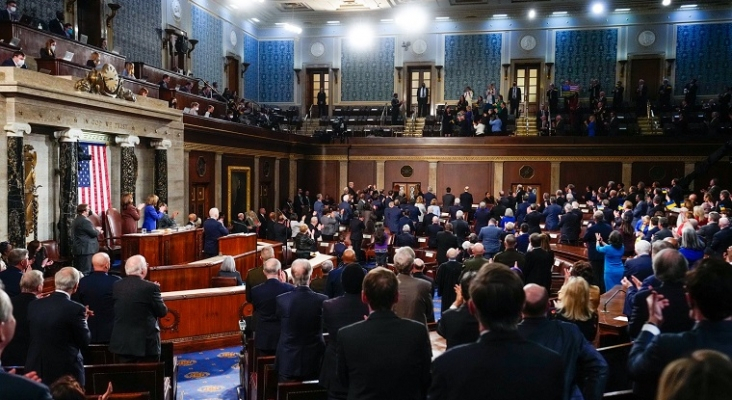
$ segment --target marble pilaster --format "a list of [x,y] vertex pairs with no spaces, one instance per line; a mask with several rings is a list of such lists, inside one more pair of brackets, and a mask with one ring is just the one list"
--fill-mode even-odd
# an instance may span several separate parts
[[168,200],[168,172],[167,153],[168,149],[172,147],[172,141],[165,139],[162,140],[152,141],[151,145],[155,150],[154,188],[154,193],[159,197],[159,201],[163,202],[167,204]]
[[8,191],[7,195],[8,203],[8,240],[15,247],[25,247],[25,184],[24,186],[25,177],[23,139],[24,134],[29,134],[31,129],[29,124],[15,123],[7,124],[4,128],[7,138],[7,155],[8,159],[7,163],[8,167],[7,173]]
[[135,192],[136,183],[138,175],[138,161],[135,152],[135,145],[139,145],[140,141],[139,137],[131,135],[129,136],[119,136],[115,137],[115,142],[121,146],[120,181],[120,193],[123,194],[128,193],[132,194],[134,200],[136,201]]
[[69,252],[72,247],[72,240],[71,225],[76,215],[76,208],[78,205],[78,177],[79,163],[78,142],[81,135],[82,131],[78,129],[70,129],[55,132],[55,137],[60,140],[59,153],[59,173],[60,183],[59,206],[59,219],[58,223],[59,231],[59,244],[62,255],[70,256]]

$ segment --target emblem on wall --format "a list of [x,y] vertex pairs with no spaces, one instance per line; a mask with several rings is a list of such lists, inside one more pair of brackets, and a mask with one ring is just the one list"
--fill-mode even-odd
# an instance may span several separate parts
[[316,41],[311,45],[310,50],[311,54],[315,57],[319,57],[323,55],[325,51],[325,47],[323,43]]
[[646,31],[641,32],[638,37],[638,43],[644,47],[648,47],[654,44],[656,40],[656,36],[654,32],[649,30],[644,30]]
[[411,167],[412,166],[406,165],[401,168],[400,172],[403,177],[411,177],[413,173],[413,168]]
[[531,166],[525,165],[524,164],[519,171],[520,176],[525,179],[531,179],[534,175],[535,171],[534,170]]
[[537,41],[535,37],[531,35],[524,35],[520,40],[520,45],[523,50],[528,51],[532,50],[536,47],[537,43]]

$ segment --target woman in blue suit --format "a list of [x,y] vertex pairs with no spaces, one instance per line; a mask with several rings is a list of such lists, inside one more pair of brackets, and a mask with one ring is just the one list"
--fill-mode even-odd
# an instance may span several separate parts
[[147,198],[146,204],[144,210],[144,220],[142,228],[147,230],[149,232],[157,228],[157,221],[161,219],[164,215],[165,210],[166,206],[160,207],[160,210],[155,209],[158,202],[158,196],[151,193]]

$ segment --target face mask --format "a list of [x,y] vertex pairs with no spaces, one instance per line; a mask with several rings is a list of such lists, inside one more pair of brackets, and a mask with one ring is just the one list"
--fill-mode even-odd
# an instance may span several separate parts
[[71,36],[73,33],[73,29],[67,29],[67,31],[66,31],[69,36]]
[[56,47],[55,45],[52,45],[51,48],[52,51],[55,51]]
[[25,63],[24,60],[18,60],[20,61],[16,62],[16,66],[20,68],[23,67]]
[[17,7],[10,7],[9,10],[11,13],[15,13],[17,11]]

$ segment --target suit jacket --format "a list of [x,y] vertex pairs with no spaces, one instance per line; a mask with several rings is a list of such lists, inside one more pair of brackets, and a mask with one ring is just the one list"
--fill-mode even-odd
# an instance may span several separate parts
[[629,355],[628,364],[628,375],[635,381],[634,394],[640,399],[654,399],[658,381],[662,371],[669,363],[677,359],[688,356],[696,350],[705,349],[716,350],[732,358],[732,321],[713,322],[709,321],[699,321],[692,330],[680,333],[665,333],[657,335],[643,329],[635,339]]
[[264,283],[267,279],[263,272],[263,267],[258,267],[252,269],[248,271],[246,280],[245,284],[246,290],[246,296],[247,302],[252,302],[251,297],[251,292],[253,288],[260,284]]
[[728,227],[720,230],[712,236],[711,248],[716,254],[721,256],[727,249],[728,247],[732,245],[732,228]]
[[[693,328],[694,322],[689,316],[689,309],[686,297],[686,293],[683,283],[664,283],[659,287],[654,287],[654,291],[662,295],[669,300],[669,305],[663,309],[664,322],[660,327],[661,333],[675,333],[687,331]],[[648,319],[648,307],[646,301],[647,297],[651,294],[651,290],[645,289],[639,291],[633,298],[632,310],[629,316],[628,332],[631,339],[635,338],[640,332],[643,325]]]
[[601,400],[608,375],[608,363],[584,337],[577,327],[573,324],[543,317],[535,318],[526,318],[518,325],[518,332],[524,338],[556,352],[562,357],[564,366],[564,399],[579,398],[586,400]]
[[120,212],[122,220],[122,233],[125,234],[133,233],[137,233],[138,223],[141,217],[139,212],[137,208],[132,204],[128,204],[127,206],[122,208]]
[[652,260],[650,254],[644,254],[631,259],[627,259],[625,263],[625,268],[624,277],[630,278],[631,276],[635,276],[638,280],[643,281],[648,277],[654,274],[652,266]]
[[533,283],[537,284],[546,288],[549,293],[551,293],[551,277],[554,260],[554,256],[553,252],[549,252],[541,248],[535,248],[526,254],[525,261],[525,267],[521,269],[524,275],[524,280],[526,284]]
[[402,246],[411,247],[415,247],[417,243],[416,237],[411,234],[407,232],[403,232],[395,236],[394,243],[394,247],[404,247]]
[[[459,195],[460,201],[460,205],[462,206],[462,210],[466,213],[472,211],[473,199],[473,197],[471,193],[467,192],[464,192]],[[467,215],[466,218],[467,220]]]
[[161,351],[160,342],[160,329],[158,323],[158,318],[162,318],[167,314],[168,310],[161,297],[160,287],[154,283],[145,280],[137,276],[128,276],[113,285],[114,313],[114,324],[110,341],[110,351],[117,354],[140,357],[159,355]]
[[55,52],[50,49],[48,49],[44,47],[42,47],[39,51],[41,59],[56,59]]
[[428,237],[428,248],[437,248],[437,234],[445,229],[439,224],[432,224],[430,220],[430,222],[425,229],[425,232]]
[[[591,261],[604,261],[604,254],[597,251],[596,248],[596,240],[595,233],[600,233],[603,240],[607,244],[608,237],[612,231],[611,227],[606,221],[598,224],[597,223],[587,228],[583,240],[587,247],[588,255],[588,259]],[[597,277],[597,279],[602,279],[602,277]]]
[[0,386],[2,389],[0,392],[0,400],[15,400],[19,399],[30,400],[52,400],[52,397],[47,386],[33,381],[22,376],[7,373],[0,367]]
[[501,236],[503,232],[499,227],[495,226],[488,225],[480,230],[478,237],[478,240],[480,240],[484,246],[485,254],[490,255],[494,255],[500,251],[501,243]]
[[479,325],[477,320],[470,312],[466,303],[455,309],[449,309],[449,304],[447,310],[443,311],[441,318],[438,323],[437,331],[439,335],[446,339],[446,348],[450,349],[456,346],[476,342],[480,335]]
[[560,230],[560,240],[567,241],[578,241],[581,231],[581,218],[576,214],[572,212],[562,214],[558,227]]
[[540,228],[542,214],[537,211],[532,211],[527,214],[524,218],[523,222],[527,223],[529,226],[529,234],[536,233],[541,234],[541,226]]
[[15,333],[12,341],[7,346],[2,353],[2,364],[5,366],[21,366],[25,365],[26,360],[30,343],[30,329],[28,321],[28,307],[32,301],[36,301],[36,296],[32,293],[22,293],[16,296],[10,298],[13,308],[13,315],[16,321]]
[[442,200],[442,207],[443,211],[448,211],[449,207],[453,205],[455,200],[455,196],[451,193],[447,193],[443,195]]
[[88,325],[91,332],[91,343],[108,343],[110,340],[114,323],[114,308],[113,285],[121,279],[119,276],[109,275],[106,273],[96,271],[91,274],[81,279],[76,295],[80,303],[88,306],[90,310],[94,312],[94,316],[88,319]]
[[469,223],[464,220],[457,220],[457,219],[450,222],[453,226],[453,231],[457,237],[459,241],[464,241],[469,235],[471,233]]
[[405,274],[401,273],[397,275],[399,282],[399,298],[394,308],[395,313],[400,317],[409,319],[420,322],[426,326],[428,320],[434,320],[433,305],[431,291],[431,285],[427,281]]
[[437,250],[436,259],[438,265],[447,261],[447,257],[446,252],[451,248],[460,248],[460,240],[457,236],[450,232],[446,231],[442,231],[436,234],[436,246]]
[[[432,384],[427,396],[427,400],[469,400],[486,399],[497,400],[536,399],[557,400],[562,399],[564,383],[564,371],[562,359],[557,353],[542,346],[521,338],[516,330],[507,332],[483,332],[476,343],[456,347],[436,358],[432,367]],[[531,384],[527,384],[527,377],[532,377]]]
[[463,272],[474,271],[479,271],[483,265],[489,262],[489,260],[482,256],[480,257],[473,257],[469,259],[464,261],[464,265]]
[[450,215],[450,219],[453,220],[457,219],[456,214],[458,211],[462,211],[462,204],[459,205],[453,205],[449,207],[448,211]]
[[515,263],[518,263],[518,267],[523,270],[525,267],[525,256],[521,253],[514,249],[507,249],[499,253],[494,256],[494,262],[501,263],[509,267],[513,267]]
[[317,378],[320,372],[321,361],[325,348],[325,344],[322,333],[322,305],[328,296],[313,292],[308,286],[297,286],[292,291],[276,296],[276,317],[280,320],[281,334],[277,345],[275,366],[280,376],[291,377],[307,380]]
[[268,279],[267,281],[251,289],[252,293],[251,298],[254,307],[256,331],[254,338],[254,344],[256,349],[268,351],[275,351],[278,345],[281,327],[280,322],[276,314],[277,305],[276,298],[279,295],[293,290],[294,286],[287,283],[283,283],[276,279]]
[[85,307],[69,298],[68,294],[60,292],[54,292],[47,297],[33,301],[28,305],[28,322],[30,333],[30,344],[25,365],[25,371],[36,371],[41,378],[43,383],[48,385],[65,375],[72,375],[83,387],[85,379],[81,350],[87,347],[90,342],[90,332],[87,324]]
[[317,293],[325,294],[327,279],[329,274],[325,274],[321,277],[317,278],[311,280],[310,285],[309,285],[312,290]]
[[559,216],[562,212],[562,208],[556,204],[551,204],[544,210],[543,214],[545,218],[545,229],[549,231],[555,231],[559,229]]
[[217,219],[209,218],[202,223],[204,239],[203,250],[205,254],[219,254],[218,240],[220,237],[228,235],[228,231]]
[[707,248],[710,248],[713,240],[713,236],[720,230],[718,223],[712,223],[710,222],[699,229],[698,235],[705,243]]
[[670,229],[666,228],[665,228],[656,232],[652,237],[653,242],[665,239],[666,238],[672,238],[673,234]]
[[364,316],[369,314],[368,306],[361,301],[360,294],[343,294],[345,295],[332,299],[323,302],[323,325],[324,329],[329,335],[329,339],[326,348],[322,366],[320,370],[320,374],[319,383],[326,388],[332,393],[337,393],[345,397],[348,388],[341,385],[337,377],[337,357],[336,352],[338,340],[338,333],[341,328],[364,320]]
[[14,266],[8,266],[4,271],[0,272],[0,280],[4,286],[4,290],[11,298],[20,294],[20,282],[24,273],[21,270]]
[[99,245],[97,240],[99,233],[93,226],[89,219],[82,215],[77,215],[71,225],[71,229],[73,238],[72,243],[72,250],[74,255],[87,255],[96,253],[99,249]]
[[454,286],[460,282],[460,277],[462,273],[463,266],[459,261],[451,260],[439,265],[437,272],[435,283],[438,295],[441,297],[441,311],[444,313],[452,304],[455,301],[456,297]]
[[339,331],[337,347],[337,365],[339,381],[348,389],[348,400],[423,400],[430,381],[430,370],[431,348],[428,333],[424,326],[413,321],[399,318],[393,311],[374,311],[364,320],[343,328]]
[[508,98],[510,104],[517,104],[521,102],[521,89],[518,87],[512,87],[508,89],[509,93]]
[[64,30],[62,21],[56,18],[50,20],[48,24],[49,29],[52,33],[66,37],[66,34]]

